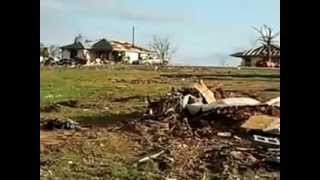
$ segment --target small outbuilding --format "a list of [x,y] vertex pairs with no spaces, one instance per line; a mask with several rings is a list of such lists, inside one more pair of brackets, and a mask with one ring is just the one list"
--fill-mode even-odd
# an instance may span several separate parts
[[[236,57],[238,57],[242,59],[241,65],[244,66],[249,66],[276,67],[280,67],[280,46],[274,45],[267,46],[263,45],[262,46],[255,48],[243,51],[244,52],[239,52],[232,54],[231,55],[231,56]],[[271,62],[269,62],[269,56],[270,56],[271,59]],[[270,55],[269,54],[268,56],[268,52],[270,52]]]

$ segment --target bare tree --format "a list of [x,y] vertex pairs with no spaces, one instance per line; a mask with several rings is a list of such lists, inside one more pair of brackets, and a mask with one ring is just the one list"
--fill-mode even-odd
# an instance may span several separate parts
[[276,42],[275,38],[280,35],[280,31],[274,34],[272,28],[266,25],[261,26],[263,27],[258,28],[254,27],[254,29],[258,34],[259,36],[257,40],[259,42],[263,45],[267,47],[267,59],[270,63],[271,61],[271,48]]
[[155,35],[154,34],[153,39],[150,43],[150,45],[151,49],[155,51],[160,59],[161,59],[163,63],[165,62],[169,62],[170,60],[173,56],[176,51],[176,47],[173,47],[172,43],[169,37],[167,36],[163,37],[157,36],[159,35]]
[[78,34],[74,39],[74,43],[78,43],[83,41],[84,38],[82,34]]

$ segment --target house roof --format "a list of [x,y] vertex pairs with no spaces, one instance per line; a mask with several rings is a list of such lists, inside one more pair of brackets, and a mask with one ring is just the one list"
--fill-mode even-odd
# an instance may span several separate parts
[[60,47],[62,49],[85,49],[84,45],[80,42],[75,42],[77,43],[74,43]]
[[117,41],[115,40],[109,41],[105,39],[99,39],[99,40],[74,43],[60,47],[62,49],[84,49],[103,50],[109,50],[122,51],[126,51],[142,53],[155,53],[155,51],[150,50],[146,48],[145,48],[135,45],[133,47],[132,43],[125,41]]
[[131,43],[124,41],[117,41],[113,40],[112,42],[111,40],[111,44],[113,48],[113,50],[120,51],[129,51],[133,52],[144,53],[148,52],[152,53],[153,51],[136,45],[133,46],[132,43]]
[[93,41],[86,41],[82,42],[82,43],[85,48],[86,49],[90,49],[93,45],[94,44],[98,42],[100,40],[95,40]]
[[105,50],[109,51],[113,50],[113,48],[110,42],[105,39],[102,39],[92,45],[91,48],[91,49],[96,50]]
[[[263,57],[267,56],[267,50],[268,50],[267,46],[264,45],[257,48],[253,48],[242,52],[238,52],[233,54],[231,54],[231,56],[236,57]],[[280,57],[280,46],[276,45],[271,45],[271,56],[276,57]]]

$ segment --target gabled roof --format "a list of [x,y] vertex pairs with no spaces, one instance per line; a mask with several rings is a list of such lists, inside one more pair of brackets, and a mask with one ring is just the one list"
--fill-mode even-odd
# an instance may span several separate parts
[[[236,57],[263,57],[267,56],[267,52],[268,50],[267,46],[264,45],[257,48],[250,49],[242,52],[238,52],[233,54],[231,54],[231,56]],[[280,57],[280,46],[276,45],[271,45],[271,56],[274,57]]]
[[74,43],[60,47],[62,49],[84,49],[101,50],[105,50],[112,51],[110,50],[121,51],[126,51],[142,53],[154,53],[156,52],[136,45],[133,46],[132,43],[125,41],[117,41],[115,40],[109,41],[105,39],[99,39],[101,40],[90,41],[80,42]]
[[75,42],[77,43],[74,43],[60,47],[62,49],[85,49],[84,45],[80,42]]
[[89,41],[87,40],[83,42],[82,43],[85,48],[86,49],[90,49],[91,48],[93,44],[97,43],[99,40]]
[[91,49],[96,50],[105,50],[109,51],[113,50],[113,48],[110,42],[105,39],[102,39],[92,45],[91,48]]

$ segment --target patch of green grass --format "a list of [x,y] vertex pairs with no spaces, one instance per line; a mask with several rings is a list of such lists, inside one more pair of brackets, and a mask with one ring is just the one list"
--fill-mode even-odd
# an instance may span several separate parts
[[116,94],[120,96],[129,95],[149,95],[158,94],[159,91],[166,90],[166,84],[159,85],[155,86],[151,84],[141,86],[141,84],[131,84],[130,81],[143,79],[145,80],[152,79],[158,75],[154,71],[110,69],[106,68],[102,69],[92,69],[88,68],[80,69],[56,68],[41,68],[40,71],[41,78],[40,79],[40,103],[45,104],[61,100],[70,99],[92,99],[102,95],[111,96]]
[[[102,67],[83,67],[76,69],[72,69],[64,67],[41,67],[40,72],[41,76],[40,81],[40,104],[41,106],[63,100],[75,99],[82,103],[87,103],[98,104],[101,108],[88,108],[87,112],[84,111],[85,108],[63,108],[60,112],[41,113],[45,115],[54,115],[71,118],[83,122],[92,122],[100,124],[105,122],[106,119],[119,119],[120,115],[116,114],[125,114],[129,115],[134,112],[143,110],[144,100],[146,96],[154,97],[166,94],[173,87],[188,86],[199,79],[203,79],[207,85],[213,88],[217,85],[223,83],[222,89],[242,91],[250,91],[261,92],[262,96],[267,98],[278,95],[280,91],[276,91],[280,86],[279,71],[275,70],[261,69],[243,69],[239,70],[234,68],[175,67],[165,66],[156,71],[150,66],[138,66],[117,65]],[[135,98],[119,101],[115,100],[123,97],[135,97]],[[104,108],[108,109],[108,113]],[[128,118],[124,115],[123,118]]]

